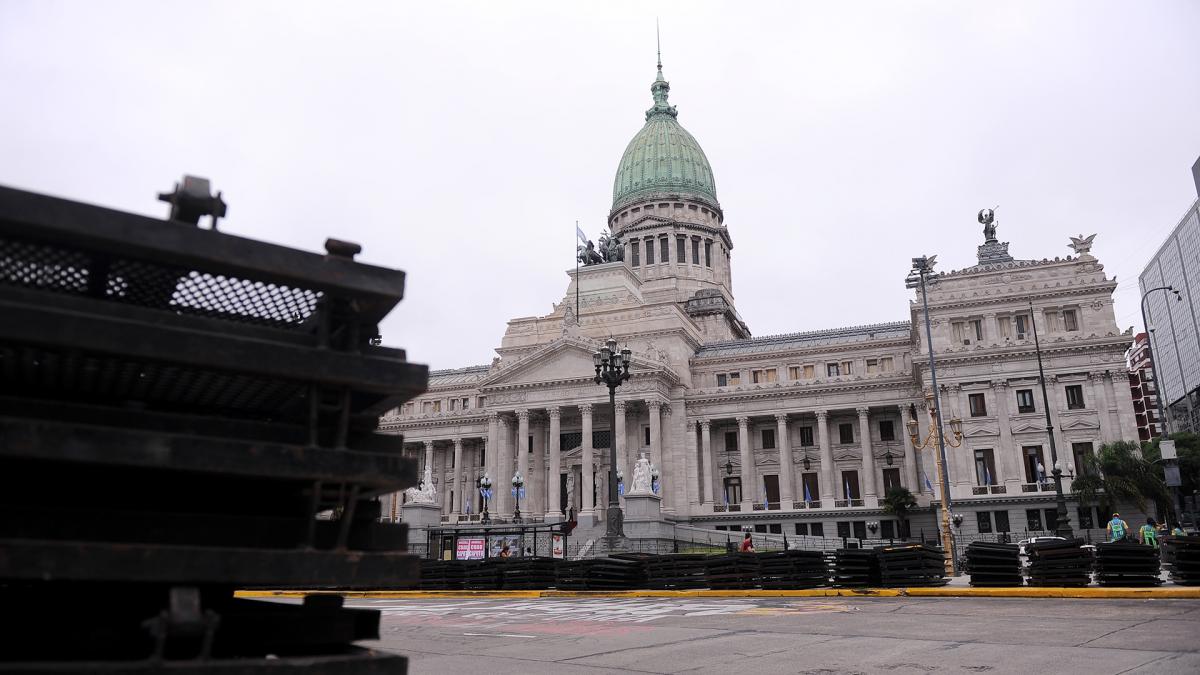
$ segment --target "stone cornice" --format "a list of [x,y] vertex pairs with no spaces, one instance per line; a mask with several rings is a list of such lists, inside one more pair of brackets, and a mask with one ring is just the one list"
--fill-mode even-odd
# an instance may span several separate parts
[[[816,345],[802,348],[784,348],[777,351],[769,351],[711,356],[692,356],[691,361],[694,367],[703,368],[726,363],[739,363],[751,368],[753,363],[760,361],[778,364],[781,359],[788,360],[809,361],[815,364],[824,361],[817,356],[853,353],[868,353],[874,350],[902,347],[901,353],[910,350],[913,344],[910,338],[890,338],[861,342]],[[880,355],[891,355],[881,351]]]
[[733,244],[730,236],[726,228],[688,221],[675,220],[660,216],[647,214],[620,229],[616,234],[626,242],[630,240],[628,233],[647,232],[653,232],[669,226],[675,230],[693,230],[705,233],[723,242],[728,250],[732,250]]
[[752,389],[741,387],[730,390],[726,387],[724,391],[694,390],[683,397],[687,406],[769,399],[783,399],[795,396],[802,396],[807,398],[845,393],[899,390],[912,393],[901,397],[915,399],[920,397],[912,378],[907,374],[897,374],[898,376],[886,377],[878,376],[874,378],[834,383],[796,383],[789,385],[749,385]]
[[[1023,343],[1008,345],[978,345],[934,352],[940,368],[944,364],[983,361],[993,362],[997,360],[1006,361],[1033,359],[1037,351],[1033,340],[1028,340]],[[1040,341],[1043,355],[1119,350],[1123,363],[1126,346],[1132,339],[1132,335],[1110,333],[1103,336],[1094,335],[1072,340],[1057,339]],[[923,350],[917,351],[915,344],[912,356],[913,364],[928,364],[928,352]],[[1100,364],[1093,364],[1093,368]]]

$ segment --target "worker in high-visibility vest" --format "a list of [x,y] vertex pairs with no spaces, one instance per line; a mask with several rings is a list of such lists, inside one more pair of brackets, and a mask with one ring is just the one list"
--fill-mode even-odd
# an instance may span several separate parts
[[1155,519],[1151,517],[1147,519],[1147,523],[1140,527],[1139,532],[1139,538],[1142,544],[1150,546],[1156,549],[1158,548],[1158,543],[1156,523]]
[[1129,533],[1129,529],[1127,523],[1121,519],[1119,513],[1114,512],[1112,518],[1107,525],[1107,531],[1110,542],[1116,542],[1123,541]]

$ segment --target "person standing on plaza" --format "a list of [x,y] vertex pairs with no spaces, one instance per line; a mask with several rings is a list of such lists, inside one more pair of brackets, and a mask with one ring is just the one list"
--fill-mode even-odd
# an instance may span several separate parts
[[1156,549],[1158,548],[1157,523],[1154,518],[1150,517],[1147,521],[1139,530],[1139,538],[1142,544],[1150,546]]
[[750,553],[755,552],[750,532],[747,532],[744,537],[739,549],[739,552],[746,553]]
[[1121,519],[1119,513],[1114,512],[1112,518],[1107,525],[1107,531],[1110,542],[1119,542],[1124,540],[1129,534],[1129,529],[1127,523]]

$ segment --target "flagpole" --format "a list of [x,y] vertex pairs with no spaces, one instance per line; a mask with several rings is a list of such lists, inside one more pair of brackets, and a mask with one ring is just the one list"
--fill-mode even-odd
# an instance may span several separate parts
[[[580,319],[580,291],[579,286],[580,282],[579,277],[579,258],[578,249],[577,247],[576,262],[576,274],[575,278],[576,292],[576,309],[575,318],[578,326],[581,324]],[[578,221],[576,219],[577,240],[579,230]]]

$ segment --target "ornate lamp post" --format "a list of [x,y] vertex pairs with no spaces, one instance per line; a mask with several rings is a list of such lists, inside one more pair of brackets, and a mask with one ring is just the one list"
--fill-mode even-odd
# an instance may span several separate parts
[[[936,464],[941,488],[941,533],[944,551],[950,557],[946,567],[952,575],[957,575],[957,558],[954,539],[950,529],[950,504],[948,476],[945,469],[946,461],[946,441],[944,436],[940,406],[936,404],[940,396],[936,378],[936,366],[932,341],[932,333],[927,300],[927,280],[933,273],[933,268],[936,263],[936,256],[923,256],[912,259],[913,267],[906,281],[906,286],[911,289],[920,288],[922,301],[931,380],[932,394],[928,396],[931,421],[930,433],[924,443],[920,443],[915,406],[910,406],[909,434],[915,448],[919,450],[937,444]],[[950,447],[961,447],[961,420],[954,418],[950,422],[955,439]]]
[[602,348],[593,355],[595,370],[595,383],[607,386],[609,391],[610,405],[610,426],[609,459],[610,465],[608,485],[609,501],[606,513],[606,537],[611,545],[624,536],[623,531],[623,514],[619,505],[616,451],[616,419],[615,390],[630,377],[629,371],[631,358],[631,352],[628,348],[617,351],[617,341],[610,337]]
[[524,479],[519,471],[511,478],[512,489],[512,493],[515,499],[514,522],[521,522],[521,515],[519,506],[521,497],[523,493]]
[[650,473],[651,477],[652,491],[656,494],[658,493],[660,488],[659,484],[660,472],[657,466],[651,464]]
[[1042,360],[1036,320],[1032,300],[1029,300],[1030,316],[1035,342],[1035,347],[1039,371],[1039,378],[1043,399],[1052,465],[1052,475],[1055,483],[1056,503],[1056,535],[1066,539],[1074,536],[1071,528],[1062,485],[1062,467],[1057,455],[1054,431],[1050,410]]
[[488,509],[488,505],[491,494],[492,481],[486,472],[479,480],[479,484],[483,501],[483,511],[481,520],[481,524],[486,525],[491,523],[490,515]]

